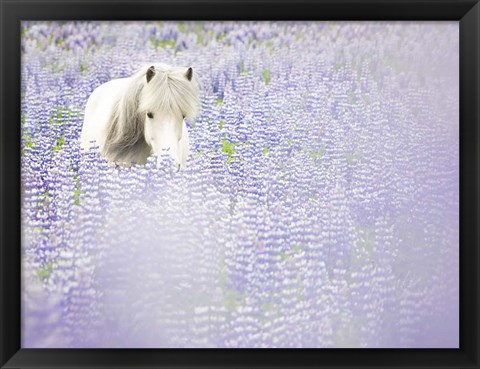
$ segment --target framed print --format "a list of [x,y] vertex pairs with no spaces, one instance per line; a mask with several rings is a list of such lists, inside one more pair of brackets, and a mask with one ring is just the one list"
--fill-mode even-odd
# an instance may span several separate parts
[[98,367],[421,367],[478,368],[479,300],[478,188],[479,130],[479,7],[478,1],[299,1],[192,1],[2,1],[1,206],[1,368]]

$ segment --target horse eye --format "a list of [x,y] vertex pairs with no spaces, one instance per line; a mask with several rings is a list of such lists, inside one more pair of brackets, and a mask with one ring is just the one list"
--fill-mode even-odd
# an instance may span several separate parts
[[147,117],[151,119],[153,118],[153,113],[149,112],[148,114],[147,112]]

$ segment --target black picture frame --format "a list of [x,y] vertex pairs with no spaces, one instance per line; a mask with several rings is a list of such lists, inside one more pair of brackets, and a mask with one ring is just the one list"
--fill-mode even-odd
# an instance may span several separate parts
[[[479,284],[480,280],[478,214],[479,205],[480,81],[480,5],[477,0],[228,0],[123,0],[118,1],[68,0],[0,0],[1,28],[1,51],[0,194],[1,253],[0,316],[0,368],[157,368],[340,368],[390,367],[401,368],[480,368],[479,348],[480,324]],[[21,349],[20,292],[20,154],[20,77],[20,21],[25,20],[149,20],[153,19],[176,20],[365,20],[458,20],[460,25],[460,349],[118,349]]]

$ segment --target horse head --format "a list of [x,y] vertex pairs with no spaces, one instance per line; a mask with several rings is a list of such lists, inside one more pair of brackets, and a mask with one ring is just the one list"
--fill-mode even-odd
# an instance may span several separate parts
[[144,85],[139,95],[138,111],[144,117],[144,137],[146,142],[152,149],[152,153],[159,157],[166,149],[174,159],[178,166],[184,166],[189,152],[189,141],[185,118],[195,118],[198,113],[199,106],[198,81],[195,73],[192,68],[173,67],[163,64],[149,66],[142,77]]

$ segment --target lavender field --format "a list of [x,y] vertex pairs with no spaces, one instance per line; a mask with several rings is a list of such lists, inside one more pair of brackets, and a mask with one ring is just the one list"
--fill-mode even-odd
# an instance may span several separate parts
[[[458,347],[459,237],[459,51],[458,22],[22,22],[22,344],[23,348],[246,347],[410,347]],[[110,79],[129,76],[149,61],[193,68],[202,82],[200,117],[188,123],[192,150],[185,169],[178,171],[167,156],[158,169],[154,156],[144,166],[114,167],[94,152],[80,153],[79,140],[86,101],[94,89]]]

